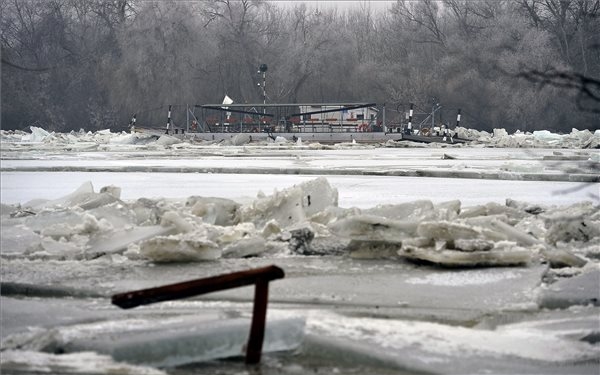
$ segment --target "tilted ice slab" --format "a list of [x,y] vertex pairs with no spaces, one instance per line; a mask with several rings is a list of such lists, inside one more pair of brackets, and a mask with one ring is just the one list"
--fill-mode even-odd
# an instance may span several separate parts
[[421,261],[425,261],[450,267],[453,266],[459,267],[472,266],[497,266],[520,265],[525,265],[529,263],[534,259],[535,255],[532,250],[516,246],[510,245],[507,249],[479,251],[469,251],[469,252],[450,250],[433,250],[418,248],[406,248],[398,251],[398,254],[404,257]]
[[[157,367],[171,367],[214,359],[244,356],[250,328],[250,320],[243,318],[216,320],[207,320],[201,317],[179,317],[166,322],[152,322],[150,326],[135,330],[135,324],[130,321],[108,323],[109,327],[98,326],[98,331],[92,329],[91,336],[77,337],[69,340],[63,347],[66,352],[92,350],[96,352],[110,354],[115,360]],[[263,347],[263,352],[272,352],[296,349],[301,344],[304,328],[304,319],[272,319],[267,322]]]
[[268,197],[261,193],[258,198],[250,204],[241,206],[236,216],[240,222],[249,221],[254,222],[257,226],[261,226],[272,220],[276,220],[281,227],[287,227],[305,221],[309,217],[322,211],[329,207],[338,205],[338,191],[330,185],[326,178],[322,177],[279,191],[276,191]]
[[[355,361],[368,360],[395,367],[416,371],[459,374],[493,372],[516,373],[533,371],[537,372],[559,367],[570,373],[572,369],[567,366],[590,361],[597,361],[600,355],[600,348],[587,342],[569,338],[567,333],[573,328],[567,327],[562,330],[556,328],[557,322],[545,326],[539,322],[523,323],[502,326],[494,330],[475,329],[427,322],[347,317],[328,312],[316,311],[310,313],[307,322],[307,335],[305,348],[310,345],[314,355],[323,355],[327,352],[335,353],[338,358],[344,354],[354,357]],[[593,319],[586,322],[589,331],[599,322]],[[594,364],[586,371],[594,374]]]
[[[567,308],[573,305],[593,305],[600,306],[600,266],[596,265],[590,265],[579,275],[570,278],[562,279],[540,290],[538,303],[541,307],[550,308]],[[600,325],[597,332],[600,336]]]
[[[250,318],[222,318],[217,315],[207,313],[190,316],[182,316],[167,318],[142,317],[138,319],[132,318],[120,320],[111,320],[95,323],[64,326],[41,332],[36,336],[30,337],[26,345],[30,346],[37,341],[37,349],[43,351],[71,353],[92,351],[96,353],[110,355],[114,360],[124,362],[156,367],[170,367],[222,358],[237,357],[244,356],[250,329]],[[267,318],[263,348],[263,352],[271,352],[293,350],[300,346],[303,338],[305,321],[303,317],[291,318],[277,318]]]
[[[407,267],[401,271],[387,272],[383,269],[377,272],[365,272],[358,274],[341,274],[334,271],[316,275],[290,276],[273,284],[270,288],[270,300],[278,302],[293,303],[307,303],[321,305],[374,307],[383,309],[388,308],[429,309],[440,311],[453,311],[470,316],[505,310],[530,311],[538,308],[534,300],[543,275],[548,267],[544,265],[527,267],[505,267],[485,269],[439,269],[428,267]],[[248,290],[238,289],[211,294],[211,298],[246,300],[252,297]]]

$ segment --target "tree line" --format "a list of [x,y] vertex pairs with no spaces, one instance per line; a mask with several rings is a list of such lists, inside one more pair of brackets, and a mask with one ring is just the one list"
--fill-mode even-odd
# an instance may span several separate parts
[[462,125],[482,130],[505,128],[510,131],[600,129],[600,0],[493,0],[481,1],[447,0],[398,1],[385,10],[373,10],[366,1],[351,9],[316,8],[300,3],[285,6],[262,0],[160,1],[123,0],[0,0],[1,28],[1,117],[3,129],[27,129],[31,124],[57,131],[110,129],[123,130],[134,112],[138,114],[138,123],[157,124],[165,122],[167,105],[174,104],[175,121],[184,122],[185,104],[220,103],[226,94],[239,103],[262,103],[262,75],[256,73],[261,63],[268,66],[265,91],[269,103],[324,102],[384,102],[391,121],[401,121],[411,102],[417,111],[428,112],[434,105],[441,105],[437,120],[453,124],[457,108],[462,108]]

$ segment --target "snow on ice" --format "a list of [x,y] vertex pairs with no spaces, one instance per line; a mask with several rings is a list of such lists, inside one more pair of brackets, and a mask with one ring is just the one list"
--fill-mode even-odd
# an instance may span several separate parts
[[[563,265],[580,267],[585,265],[590,254],[555,247],[562,240],[580,243],[584,249],[600,240],[600,213],[592,201],[567,207],[538,207],[534,214],[516,208],[494,204],[462,210],[459,201],[436,204],[425,200],[404,204],[380,206],[365,210],[338,207],[338,193],[323,176],[314,180],[260,197],[247,205],[224,199],[213,200],[190,198],[183,202],[144,199],[128,202],[119,199],[117,187],[106,187],[95,193],[90,182],[86,183],[71,194],[53,201],[34,201],[18,206],[3,205],[3,226],[19,227],[19,235],[33,240],[25,247],[3,246],[3,256],[20,256],[30,259],[52,259],[65,260],[90,259],[107,254],[119,253],[134,259],[145,259],[155,262],[172,262],[212,260],[225,256],[295,254],[301,247],[304,253],[311,253],[312,240],[321,241],[320,254],[339,253],[336,245],[329,253],[322,240],[334,236],[341,242],[349,241],[349,255],[358,252],[362,258],[404,257],[450,266],[527,264],[539,259]],[[3,241],[11,241],[10,236],[3,236]],[[530,235],[535,230],[537,237]]]
[[[378,368],[451,373],[547,372],[563,367],[567,372],[596,373],[600,365],[599,319],[600,291],[600,212],[597,199],[585,200],[566,205],[548,205],[509,199],[503,204],[495,202],[465,206],[460,199],[436,200],[425,199],[360,208],[340,206],[339,190],[325,177],[317,177],[246,200],[194,195],[177,199],[142,197],[124,200],[122,187],[110,185],[97,189],[88,181],[59,199],[37,199],[20,203],[1,204],[2,312],[1,371],[69,372],[162,374],[174,366],[242,355],[248,327],[248,305],[231,306],[229,301],[250,302],[248,290],[220,292],[210,299],[166,303],[163,308],[144,308],[136,319],[103,305],[112,293],[213,274],[278,262],[290,271],[287,279],[273,283],[265,351],[295,352],[294,361],[305,366],[316,358],[349,367],[371,363]],[[56,134],[32,127],[32,133],[1,131],[4,158],[32,151],[136,151],[143,155],[166,149],[175,151],[198,146],[194,140],[163,136],[157,139],[141,134],[114,134],[109,131]],[[600,132],[576,131],[564,136],[546,132],[508,134],[500,128],[489,134],[459,127],[458,136],[474,140],[471,147],[599,148]],[[555,160],[582,160],[598,166],[598,152],[585,155],[554,153]],[[279,139],[262,147],[324,147]],[[249,139],[238,137],[230,142],[229,153],[245,152]],[[50,313],[42,317],[36,311],[43,309]],[[354,145],[328,147],[375,147]],[[584,172],[597,179],[597,173]]]
[[100,355],[94,352],[82,352],[66,354],[59,356],[47,353],[37,351],[13,350],[6,350],[2,352],[2,368],[5,373],[37,373],[70,374],[83,373],[92,375],[109,374],[138,375],[166,375],[165,372],[151,367],[130,365],[122,362],[116,362],[110,356],[104,355]]

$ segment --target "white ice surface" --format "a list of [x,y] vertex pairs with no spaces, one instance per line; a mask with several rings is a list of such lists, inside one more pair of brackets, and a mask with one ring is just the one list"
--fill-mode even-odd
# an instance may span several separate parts
[[[67,352],[76,352],[92,350],[104,354],[110,354],[115,360],[164,368],[221,358],[244,356],[249,333],[250,319],[245,317],[226,319],[209,317],[200,314],[171,318],[164,318],[157,322],[154,318],[146,319],[135,319],[75,325],[58,329],[57,345]],[[269,352],[292,350],[301,345],[305,322],[303,318],[292,317],[284,319],[269,319],[265,329],[263,352]]]
[[539,330],[532,324],[507,325],[496,331],[487,331],[463,327],[456,327],[435,323],[411,321],[391,321],[387,319],[352,318],[330,313],[320,313],[307,321],[308,333],[333,336],[376,347],[401,361],[412,355],[408,354],[416,349],[420,351],[420,357],[423,362],[431,361],[450,362],[452,357],[474,356],[491,357],[507,356],[516,358],[551,362],[559,362],[594,359],[600,357],[600,349],[584,342],[576,343],[561,338],[559,331],[554,335]]
[[[34,199],[55,199],[65,196],[87,181],[92,181],[95,189],[112,184],[122,189],[121,198],[126,200],[143,197],[152,198],[185,198],[192,195],[227,198],[245,202],[255,198],[259,190],[269,195],[276,189],[280,190],[299,183],[315,179],[315,175],[226,174],[160,173],[62,172],[3,172],[1,179],[1,203],[25,203]],[[394,177],[385,176],[327,176],[328,182],[339,191],[339,207],[369,208],[379,204],[392,204],[424,199],[439,202],[460,199],[464,207],[492,202],[503,204],[507,198],[537,204],[551,204],[564,205],[592,199],[591,194],[600,195],[600,184],[583,184],[570,182],[481,180],[445,178]],[[567,193],[560,193],[578,187],[583,189]]]
[[[117,152],[60,152],[42,154],[36,153],[28,154],[26,160],[19,160],[19,153],[9,153],[9,157],[2,161],[2,168],[54,168],[59,167],[82,168],[118,168],[124,171],[133,168],[253,168],[268,169],[305,168],[347,170],[358,168],[379,169],[414,169],[418,168],[485,171],[496,170],[510,171],[514,167],[523,172],[561,173],[561,168],[569,166],[577,161],[598,160],[599,151],[570,149],[557,151],[551,149],[471,148],[379,148],[364,146],[359,148],[318,150],[289,148],[273,149],[255,146],[235,147],[190,147],[177,150],[143,150],[130,148]],[[558,159],[554,160],[543,160],[550,157]],[[574,158],[579,160],[568,160]]]
[[0,361],[0,369],[9,373],[25,374],[29,373],[44,374],[90,374],[99,374],[140,375],[166,375],[166,373],[158,369],[149,367],[131,365],[124,363],[114,361],[110,356],[102,355],[92,352],[83,352],[57,355],[53,354],[31,351],[15,351],[9,350],[3,352]]
[[[564,175],[567,168],[576,169],[580,174],[597,176],[586,163],[586,159],[598,161],[599,152],[595,150],[564,149],[559,151],[548,149],[460,148],[386,148],[363,145],[355,148],[319,150],[293,147],[275,148],[260,146],[226,147],[220,146],[188,146],[177,149],[140,149],[126,144],[122,151],[97,151],[79,152],[56,149],[47,152],[27,151],[3,151],[1,166],[1,203],[24,203],[33,199],[55,199],[70,193],[84,182],[91,181],[96,189],[106,185],[121,186],[123,199],[135,199],[143,197],[185,198],[192,195],[219,197],[247,201],[261,191],[267,194],[318,177],[321,171],[339,192],[339,206],[367,208],[379,204],[391,204],[427,199],[437,202],[460,199],[463,207],[491,202],[503,203],[508,198],[539,204],[571,204],[600,194],[600,183],[588,184],[582,189],[566,194],[559,193],[582,186],[575,182],[539,181],[551,176]],[[512,179],[493,180],[454,178],[428,178],[364,175],[360,173],[393,173],[397,172],[418,171],[488,174],[492,173],[508,175]],[[522,173],[536,175],[526,181],[518,181]],[[582,160],[543,160],[548,157]],[[303,175],[302,170],[310,170],[312,175]],[[180,168],[188,173],[178,173]]]
[[441,286],[459,286],[472,285],[491,284],[499,281],[515,279],[521,276],[518,273],[509,271],[502,273],[492,273],[485,270],[479,270],[462,270],[450,273],[431,273],[424,277],[415,277],[405,280],[407,284]]

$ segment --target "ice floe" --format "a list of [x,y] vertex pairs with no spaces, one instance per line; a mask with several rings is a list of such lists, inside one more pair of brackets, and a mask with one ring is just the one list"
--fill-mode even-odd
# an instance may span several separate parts
[[[550,334],[535,323],[509,324],[490,331],[425,322],[411,321],[391,321],[386,319],[353,318],[332,314],[321,314],[307,321],[307,340],[324,352],[342,348],[350,355],[358,356],[357,362],[374,361],[401,369],[409,368],[415,371],[456,374],[489,372],[494,373],[508,373],[524,371],[529,367],[547,371],[555,364],[559,363],[597,360],[600,353],[598,348],[586,342],[572,340],[561,336],[561,331]],[[461,360],[455,361],[458,356]]]
[[[63,198],[50,201],[33,201],[20,206],[4,206],[2,224],[19,229],[14,234],[32,240],[26,247],[2,248],[3,256],[13,255],[30,258],[81,259],[119,253],[156,262],[171,262],[212,260],[224,257],[259,256],[263,254],[340,254],[340,244],[345,244],[346,255],[364,258],[405,258],[449,266],[470,266],[527,264],[537,261],[547,261],[554,266],[583,266],[589,259],[577,249],[596,243],[600,237],[600,218],[597,205],[590,202],[564,207],[529,206],[509,199],[505,206],[493,203],[461,209],[460,200],[437,204],[425,200],[395,205],[383,205],[368,209],[338,208],[338,192],[322,177],[266,195],[261,192],[253,202],[240,204],[230,200],[195,196],[182,201],[140,199],[130,202],[119,200],[120,189],[114,186],[104,187],[97,194],[89,181]],[[9,236],[3,237],[3,244],[18,242]],[[578,243],[574,249],[564,245],[571,242]],[[319,249],[311,249],[313,241]]]
[[[198,315],[163,318],[159,325],[152,319],[141,318],[83,324],[76,324],[56,329],[34,331],[27,335],[18,335],[3,343],[4,349],[15,347],[34,349],[40,352],[55,353],[98,353],[107,355],[120,362],[161,368],[211,360],[217,358],[244,357],[249,331],[250,319],[243,317],[231,319],[210,314],[198,314]],[[265,332],[263,348],[264,352],[288,351],[298,348],[302,342],[305,320],[301,317],[295,318],[274,318],[270,320]],[[2,368],[10,369],[10,363],[3,358]],[[69,354],[74,359],[78,358],[73,354]]]
[[553,133],[547,130],[535,131],[531,133],[518,131],[513,134],[509,134],[505,129],[494,129],[492,133],[459,127],[456,130],[458,137],[471,140],[477,143],[489,145],[495,147],[512,147],[510,148],[523,147],[566,148],[600,148],[600,130],[593,132],[586,130],[580,130],[573,128],[571,132],[567,134],[561,134]]
[[[84,131],[65,133],[51,133],[39,127],[31,126],[30,132],[7,130],[0,130],[0,140],[4,143],[19,143],[23,144],[40,143],[54,143],[60,145],[91,142],[97,145],[143,145],[152,144],[159,147],[169,147],[182,143],[191,144],[195,143],[206,144],[211,142],[203,141],[196,141],[193,134],[169,135],[164,134],[159,137],[149,133],[129,133],[125,132],[113,133],[107,129],[91,132]],[[494,129],[491,133],[462,127],[457,127],[454,131],[459,138],[471,140],[473,146],[482,145],[493,147],[504,147],[517,148],[521,147],[536,148],[600,148],[600,131],[579,130],[574,128],[567,134],[559,134],[544,130],[529,132],[517,131],[511,135],[503,128]],[[245,145],[255,141],[249,133],[234,134],[231,139],[212,143],[237,146]],[[299,137],[295,140],[277,136],[260,142],[270,143],[276,145],[301,146],[302,142]],[[354,141],[345,143],[345,147],[354,147],[358,144]],[[407,143],[405,140],[391,143]],[[423,145],[414,144],[420,147]]]

